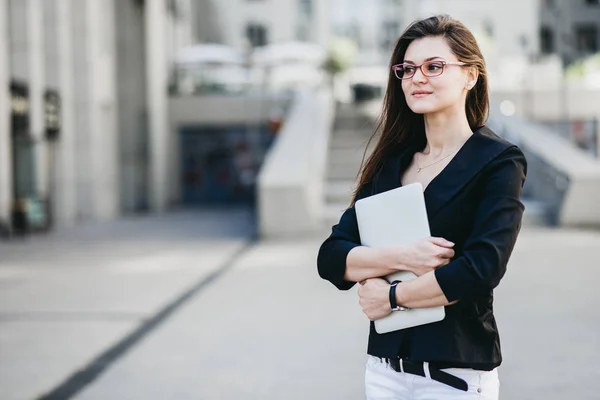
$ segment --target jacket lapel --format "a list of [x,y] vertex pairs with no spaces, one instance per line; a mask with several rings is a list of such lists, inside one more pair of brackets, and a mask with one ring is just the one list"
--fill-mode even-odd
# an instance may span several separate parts
[[411,147],[406,147],[399,152],[386,158],[382,167],[375,181],[374,189],[372,194],[384,192],[402,186],[401,179],[402,174],[409,165],[416,150]]
[[425,198],[428,215],[430,221],[434,218],[438,211],[456,195],[466,185],[492,160],[502,152],[508,148],[510,144],[500,139],[487,127],[482,127],[473,134],[449,163],[430,183],[425,190]]

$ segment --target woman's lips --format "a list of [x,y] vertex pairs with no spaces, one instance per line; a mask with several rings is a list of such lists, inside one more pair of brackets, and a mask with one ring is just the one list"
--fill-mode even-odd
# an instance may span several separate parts
[[421,98],[431,94],[431,92],[415,92],[414,94],[413,92],[413,97],[417,98]]

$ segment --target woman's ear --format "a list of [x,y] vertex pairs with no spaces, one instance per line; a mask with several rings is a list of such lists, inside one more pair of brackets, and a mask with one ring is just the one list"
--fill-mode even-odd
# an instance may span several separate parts
[[466,90],[470,90],[476,85],[479,73],[478,69],[476,67],[472,67],[467,70],[467,79],[465,84]]

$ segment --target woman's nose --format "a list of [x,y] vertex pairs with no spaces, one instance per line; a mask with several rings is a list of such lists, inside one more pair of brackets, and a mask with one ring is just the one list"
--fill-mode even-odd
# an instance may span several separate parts
[[420,69],[422,68],[417,68],[412,78],[413,82],[425,82],[427,79],[428,78],[424,75],[422,70]]

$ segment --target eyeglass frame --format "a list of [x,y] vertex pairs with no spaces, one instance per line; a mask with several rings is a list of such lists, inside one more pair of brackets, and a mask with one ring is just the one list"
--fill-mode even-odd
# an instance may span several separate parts
[[[412,79],[416,73],[417,69],[421,70],[421,73],[426,77],[436,77],[441,75],[444,73],[446,65],[453,65],[464,66],[469,64],[462,62],[451,62],[444,60],[439,60],[430,60],[423,63],[419,65],[417,65],[410,63],[403,63],[392,65],[391,68],[394,74],[397,79],[402,80]],[[425,65],[432,64],[435,63],[442,63],[442,68],[440,73],[435,75],[427,75],[425,71],[421,68]],[[402,78],[398,77],[397,68],[404,65],[409,65],[415,68],[414,72],[410,77]]]

